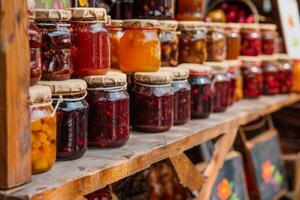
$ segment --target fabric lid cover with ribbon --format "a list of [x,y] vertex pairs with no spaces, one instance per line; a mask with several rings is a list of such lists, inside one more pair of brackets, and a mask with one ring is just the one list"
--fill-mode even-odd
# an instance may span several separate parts
[[75,20],[77,19],[82,20],[93,20],[106,21],[106,16],[107,18],[106,11],[104,8],[81,8],[77,7],[79,8],[70,8],[69,10],[71,11],[72,15],[72,19]]
[[52,94],[51,91],[50,87],[40,85],[36,85],[29,88],[30,99],[30,103],[32,104],[39,103],[46,103],[51,101]]
[[32,10],[34,18],[34,19],[38,21],[69,21],[71,18],[71,12],[70,10],[58,9],[34,9]]
[[211,75],[212,71],[212,68],[209,66],[201,64],[185,63],[181,63],[183,64],[178,65],[178,68],[181,68],[189,70],[190,77],[191,76],[195,75],[206,74]]
[[159,70],[161,71],[165,71],[170,72],[173,74],[173,81],[175,81],[186,80],[189,76],[189,70],[187,69],[175,67],[163,67]]
[[136,82],[141,83],[156,85],[165,84],[171,84],[171,83],[173,80],[173,73],[165,71],[159,71],[157,72],[138,72],[134,74],[134,78]]
[[110,87],[121,86],[125,86],[127,83],[127,78],[126,74],[119,72],[113,71],[109,71],[106,75],[92,76],[87,76],[83,78],[86,82],[87,82],[88,86],[94,87]]
[[87,86],[86,82],[82,80],[78,79],[69,79],[71,80],[61,81],[41,81],[37,84],[50,87],[51,91],[52,91],[52,95],[71,95],[86,92]]
[[205,62],[204,64],[212,67],[213,71],[214,74],[221,73],[227,73],[228,71],[228,63],[226,62]]
[[192,30],[196,29],[198,30],[200,29],[204,31],[207,31],[207,27],[206,29],[205,24],[204,22],[196,21],[179,21],[178,24],[178,29],[181,30]]

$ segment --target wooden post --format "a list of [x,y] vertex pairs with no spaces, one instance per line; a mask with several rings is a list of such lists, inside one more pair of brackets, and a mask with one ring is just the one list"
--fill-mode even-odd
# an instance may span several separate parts
[[0,189],[12,188],[30,181],[31,177],[30,136],[30,121],[28,103],[29,73],[29,46],[27,30],[28,28],[28,21],[26,0],[0,0]]

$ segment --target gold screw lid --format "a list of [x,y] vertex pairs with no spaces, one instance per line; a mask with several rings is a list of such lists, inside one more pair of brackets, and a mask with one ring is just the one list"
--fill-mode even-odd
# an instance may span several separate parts
[[80,79],[69,79],[71,80],[61,81],[41,81],[37,84],[50,87],[51,90],[53,95],[71,95],[73,94],[85,92],[87,88],[87,86],[86,82]]
[[160,71],[156,72],[138,72],[134,74],[134,78],[136,82],[140,82],[141,83],[157,85],[164,84],[169,84],[172,82],[173,78],[173,73],[165,71]]

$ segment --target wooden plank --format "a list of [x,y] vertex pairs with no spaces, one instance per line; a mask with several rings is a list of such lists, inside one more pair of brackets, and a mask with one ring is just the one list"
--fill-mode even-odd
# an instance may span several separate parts
[[300,100],[300,95],[293,94],[291,95],[281,95],[269,97],[263,97],[257,100],[245,100],[237,103],[226,112],[212,115],[209,119],[201,120],[192,120],[185,125],[173,127],[170,131],[164,133],[154,134],[148,134],[132,132],[130,139],[127,144],[120,148],[99,150],[91,149],[87,151],[83,158],[74,161],[60,162],[56,163],[52,170],[43,174],[33,176],[32,182],[18,188],[7,191],[0,191],[0,194],[18,199],[71,200],[78,198],[95,191],[101,189],[107,185],[140,171],[161,160],[175,156],[186,150],[206,141],[221,135],[257,118],[261,115],[276,111],[284,106],[289,105]]
[[0,172],[0,188],[11,188],[28,182],[31,178],[30,141],[29,127],[30,121],[28,104],[29,70],[29,43],[27,31],[28,27],[27,7],[26,0],[11,0],[7,1],[0,1],[0,87]]

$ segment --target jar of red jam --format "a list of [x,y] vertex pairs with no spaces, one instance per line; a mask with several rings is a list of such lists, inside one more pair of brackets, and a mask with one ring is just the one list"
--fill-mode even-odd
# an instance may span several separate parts
[[280,83],[278,78],[279,73],[279,69],[277,63],[276,57],[270,56],[261,56],[262,62],[263,80],[263,94],[266,95],[272,95],[279,94],[280,90]]
[[277,54],[276,56],[279,70],[278,79],[278,80],[280,84],[280,93],[283,94],[287,94],[291,92],[293,83],[293,66],[292,59],[286,54]]
[[226,36],[227,49],[226,58],[228,60],[235,60],[239,57],[241,49],[241,39],[240,30],[241,26],[239,24],[233,23],[228,23],[224,24]]
[[188,81],[189,74],[189,70],[181,68],[168,67],[164,67],[160,70],[165,71],[167,71],[173,73],[173,77],[172,86],[174,93],[174,125],[180,125],[184,124],[190,120],[191,114],[191,87]]
[[52,94],[53,106],[56,107],[58,103],[57,114],[57,160],[71,160],[79,158],[84,154],[87,148],[88,119],[88,104],[85,99],[87,92],[86,93],[87,86],[85,81],[77,79],[73,79],[65,81],[42,81],[38,84],[49,86],[52,90]]
[[242,77],[240,72],[241,62],[240,60],[227,60],[226,62],[228,66],[228,73],[227,73],[230,80],[230,84],[229,99],[229,103],[231,106],[234,102],[239,100],[242,99],[243,93],[242,81]]
[[269,55],[273,55],[275,52],[276,39],[277,31],[276,33],[277,26],[274,24],[262,24],[260,25],[261,35],[262,36],[261,38],[262,54]]
[[111,39],[111,67],[114,68],[119,68],[119,44],[124,32],[123,31],[123,21],[121,20],[112,20],[109,28]]
[[155,133],[167,131],[171,128],[174,122],[174,93],[171,84],[174,75],[170,72],[159,71],[157,72],[153,72],[135,73],[134,76],[135,82],[133,87],[130,92],[131,102],[131,124],[134,131],[137,131],[151,133]]
[[66,80],[70,78],[72,73],[71,46],[72,48],[71,39],[70,25],[68,22],[71,17],[71,12],[67,10],[51,9],[35,9],[33,13],[38,26],[42,32],[42,44],[41,48],[42,66],[42,79],[55,81],[60,80]]
[[179,37],[179,63],[194,63],[201,64],[206,60],[207,56],[207,28],[205,27],[203,22],[185,21],[181,21],[183,22],[179,22],[179,31],[181,31],[181,35]]
[[161,47],[161,62],[162,66],[176,66],[178,65],[179,47],[179,43],[178,32],[176,32],[178,26],[178,22],[176,21],[161,20],[160,22],[159,20],[160,26],[160,34],[159,32]]
[[173,19],[175,16],[175,0],[154,0],[150,1],[146,0],[138,0],[134,2],[134,3],[136,11],[136,14],[138,18],[153,19]]
[[261,54],[261,33],[258,24],[241,24],[241,48],[241,55],[246,56],[257,56]]
[[92,75],[102,75],[107,73],[110,66],[110,42],[109,33],[105,24],[106,17],[106,13],[105,9],[101,8],[71,8],[72,16],[71,26],[73,31],[73,39],[72,56],[74,68],[74,73],[72,74],[76,77],[80,77]]
[[213,112],[225,112],[229,106],[230,104],[230,87],[231,81],[228,75],[228,67],[227,63],[223,62],[206,62],[205,64],[212,67],[213,69],[212,90],[213,90],[212,95],[213,93]]
[[188,69],[190,73],[189,74],[189,82],[191,85],[191,115],[192,119],[197,119],[208,118],[212,112],[213,107],[213,100],[211,86],[212,88],[212,69],[211,67],[197,64],[190,64],[186,63],[184,64],[180,64],[179,67],[181,68]]
[[263,84],[262,80],[263,80],[262,76],[261,61],[260,57],[249,57],[243,56],[239,58],[242,60],[242,65],[241,69],[243,77],[243,96],[246,98],[258,98],[261,96],[262,92],[262,84]]
[[116,147],[121,146],[126,143],[129,137],[129,96],[126,89],[126,75],[122,73],[112,71],[114,72],[108,72],[108,74],[99,76],[88,76],[84,78],[88,85],[88,94],[86,99],[89,105],[89,118],[88,131],[88,143],[89,147],[95,147],[99,148],[108,147]]

